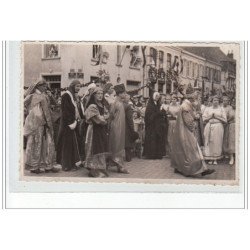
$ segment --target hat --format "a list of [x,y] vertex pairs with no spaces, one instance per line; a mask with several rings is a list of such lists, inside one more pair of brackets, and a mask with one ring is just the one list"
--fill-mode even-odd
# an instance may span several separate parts
[[115,85],[114,88],[115,91],[117,95],[121,93],[122,93],[126,92],[125,85],[123,84],[117,84],[119,85]]
[[110,90],[111,86],[112,87],[114,86],[110,83],[105,83],[107,84],[104,84],[103,88],[103,92],[106,93]]

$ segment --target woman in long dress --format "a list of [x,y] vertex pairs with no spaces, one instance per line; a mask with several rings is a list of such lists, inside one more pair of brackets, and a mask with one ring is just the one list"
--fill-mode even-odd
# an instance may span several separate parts
[[62,165],[64,171],[76,170],[82,163],[80,155],[79,144],[79,123],[80,119],[79,110],[76,101],[76,95],[80,89],[80,83],[78,80],[74,80],[70,85],[67,91],[63,94],[61,104],[61,111],[62,115],[61,116],[59,132],[58,136],[57,153],[57,162]]
[[176,125],[176,121],[178,114],[180,110],[180,106],[177,102],[177,97],[174,93],[171,97],[171,102],[167,113],[168,121],[168,138],[169,154],[171,155],[173,141],[174,139],[174,132]]
[[103,91],[100,87],[96,87],[91,95],[85,111],[86,122],[89,123],[86,136],[86,167],[90,169],[89,176],[92,177],[103,177],[108,176],[106,169],[106,158],[108,154],[108,125],[107,127],[109,116],[108,111],[104,104],[104,100]]
[[188,95],[189,100],[185,99],[180,107],[180,111],[177,116],[176,125],[173,135],[174,139],[172,143],[171,161],[171,165],[175,170],[175,172],[187,176],[194,177],[199,175],[204,176],[216,172],[212,169],[208,169],[205,162],[200,148],[196,138],[194,134],[195,122],[195,115],[193,111],[193,107],[191,101],[193,102],[192,95]]
[[48,84],[44,81],[40,81],[29,88],[29,92],[25,99],[25,104],[27,112],[27,116],[25,120],[24,129],[24,135],[27,139],[26,151],[25,168],[30,170],[31,172],[39,174],[45,171],[51,171],[56,172],[60,169],[55,167],[56,163],[55,147],[53,137],[54,133],[51,114],[49,106],[49,102],[48,98],[45,93]]
[[203,117],[203,121],[206,123],[204,131],[205,142],[204,149],[204,158],[210,162],[207,163],[216,165],[217,164],[217,160],[221,159],[223,157],[222,152],[223,139],[224,131],[224,126],[223,126],[227,121],[225,110],[219,105],[219,98],[215,95],[212,100],[212,106],[207,108],[204,112]]
[[229,103],[230,100],[228,96],[223,96],[223,101],[222,106],[225,111],[227,119],[227,123],[225,124],[224,125],[224,129],[223,146],[223,153],[225,158],[229,158],[228,148],[229,144],[228,141],[230,136],[229,131],[229,125],[228,121],[229,117],[229,114],[232,113],[232,107]]
[[226,154],[228,154],[230,158],[229,163],[231,165],[235,164],[234,163],[235,147],[235,101],[233,100],[231,104],[232,109],[229,110],[227,116],[227,126],[225,127],[224,138],[226,134],[226,140],[224,140],[225,145],[224,143],[225,148],[224,149]]

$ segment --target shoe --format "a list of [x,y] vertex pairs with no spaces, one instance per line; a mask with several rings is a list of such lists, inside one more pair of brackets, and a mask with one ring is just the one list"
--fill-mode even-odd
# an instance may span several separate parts
[[127,169],[123,168],[118,168],[118,173],[129,174],[129,171]]
[[94,169],[90,169],[88,176],[90,177],[94,177],[95,178],[99,177],[99,172],[98,171]]
[[44,173],[45,173],[45,170],[39,169],[41,168],[38,168],[34,169],[30,169],[30,172],[33,173],[37,174]]
[[214,169],[208,169],[201,173],[202,176],[208,175],[213,173],[216,172]]
[[234,159],[231,159],[229,163],[229,165],[233,165],[234,163]]
[[213,165],[218,165],[217,161],[215,161],[214,160]]
[[212,161],[208,161],[208,164],[211,165],[214,163]]
[[102,169],[104,170],[100,170],[98,171],[102,173],[107,177],[109,177],[109,175],[106,170]]
[[175,169],[174,168],[174,173],[182,174],[179,170]]
[[52,173],[58,173],[61,169],[62,168],[58,168],[54,167],[50,170]]

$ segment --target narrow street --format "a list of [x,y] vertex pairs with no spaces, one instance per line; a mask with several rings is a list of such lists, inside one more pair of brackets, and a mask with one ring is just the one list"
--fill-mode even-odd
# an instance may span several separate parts
[[[131,162],[126,162],[126,166],[130,173],[131,174],[123,174],[117,173],[115,167],[110,167],[109,172],[110,178],[126,178],[147,179],[186,179],[189,177],[185,177],[180,174],[174,173],[173,169],[170,165],[170,158],[164,158],[161,160],[150,160],[134,158]],[[210,175],[204,177],[201,179],[220,180],[235,180],[235,165],[231,166],[222,162],[217,165],[212,165],[211,168],[215,168],[216,172]],[[67,172],[61,171],[57,173],[43,173],[38,175],[30,173],[29,171],[25,170],[24,175],[27,176],[32,176],[36,177],[37,176],[42,177],[40,176],[57,177],[88,177],[88,171],[84,168],[80,168],[79,170]]]

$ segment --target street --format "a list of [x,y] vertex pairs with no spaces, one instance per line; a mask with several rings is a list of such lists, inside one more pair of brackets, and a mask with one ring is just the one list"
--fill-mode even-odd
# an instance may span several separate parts
[[[147,179],[193,179],[190,177],[185,177],[178,173],[174,173],[174,169],[170,165],[170,158],[164,158],[161,160],[150,160],[134,158],[131,162],[126,162],[125,164],[130,173],[131,174],[121,174],[117,172],[115,167],[111,167],[108,172],[110,176],[108,178],[124,178]],[[202,177],[202,179],[215,180],[235,180],[235,165],[231,166],[222,162],[220,164],[209,166],[217,171],[215,173]],[[57,173],[51,173],[33,174],[26,170],[24,172],[24,176],[37,176],[42,177],[40,176],[49,177],[88,177],[88,172],[85,168],[81,168],[76,171],[71,171],[67,172],[61,171]]]

